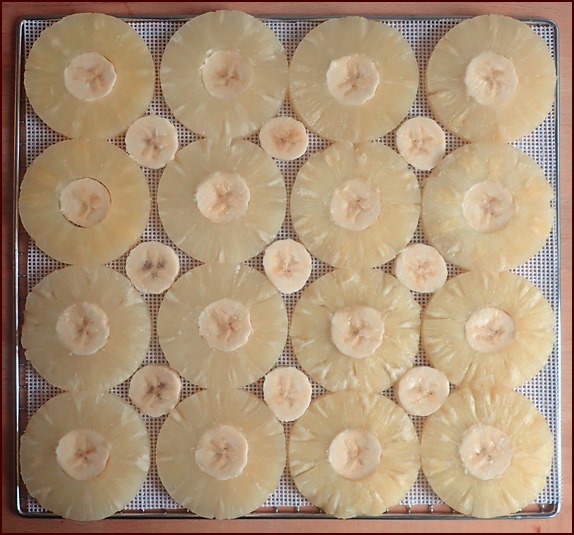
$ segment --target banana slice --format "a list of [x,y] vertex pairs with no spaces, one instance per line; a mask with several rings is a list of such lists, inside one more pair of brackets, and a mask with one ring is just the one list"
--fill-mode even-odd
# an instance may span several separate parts
[[355,231],[362,231],[372,226],[379,218],[382,208],[380,191],[368,181],[360,178],[354,178],[344,182],[334,190],[330,204],[330,214],[332,219],[336,225],[344,229]]
[[128,129],[125,136],[126,149],[128,153],[139,165],[153,169],[159,169],[164,167],[169,161],[173,160],[179,147],[177,131],[174,125],[167,119],[154,115],[150,115],[137,119]]
[[130,253],[126,261],[126,274],[137,289],[143,293],[160,294],[169,288],[173,283],[179,272],[180,266],[178,257],[174,250],[170,247],[161,243],[152,241],[139,244]]
[[87,52],[74,57],[64,69],[64,83],[67,90],[76,98],[81,101],[90,102],[98,100],[110,94],[116,82],[117,76],[114,66],[110,61],[100,54],[95,52]]
[[398,401],[404,410],[410,414],[418,416],[427,416],[434,413],[443,405],[449,394],[450,385],[446,375],[437,369],[425,366],[418,366],[411,369],[404,374],[398,382],[396,392]]
[[481,105],[486,106],[493,106],[503,104],[513,96],[518,86],[518,78],[514,64],[512,60],[498,53],[489,51],[481,53],[473,58],[469,63],[466,69],[464,80],[468,95]]
[[168,414],[176,406],[179,401],[182,386],[180,377],[175,371],[164,365],[146,365],[135,373],[130,381],[129,392],[129,396],[133,403],[145,414],[152,417],[159,417]]
[[331,465],[336,472],[344,478],[353,481],[359,481],[365,479],[375,471],[381,462],[382,447],[380,443],[375,435],[364,429],[349,429],[341,432],[336,435],[329,446],[328,453],[328,458]]
[[397,149],[401,156],[410,164],[417,169],[425,171],[433,169],[444,157],[446,149],[446,145],[445,134],[441,127],[432,119],[427,117],[416,117],[408,120],[399,127],[396,133],[396,143]]
[[462,213],[464,218],[468,225],[478,232],[489,233],[496,232],[505,228],[510,222],[515,214],[516,208],[512,194],[508,188],[501,184],[498,180],[490,179],[476,184],[467,191],[464,197],[462,205]]
[[95,304],[86,302],[79,302],[66,307],[58,317],[56,324],[56,330],[58,338],[67,349],[74,355],[91,355],[95,353],[105,346],[108,340],[110,332],[108,317],[104,311],[100,307]]
[[107,465],[110,453],[111,447],[101,434],[91,429],[74,429],[65,434],[58,442],[56,449],[56,455],[57,463],[64,472],[73,479],[79,481],[87,481],[92,480],[99,476],[105,469]]
[[272,157],[277,159],[286,160],[293,160],[299,158],[306,152],[309,141],[305,126],[300,122],[290,117],[275,117],[263,125],[259,133],[259,138],[260,144],[264,151]]
[[195,452],[195,458],[198,466],[206,474],[218,480],[227,480],[235,478],[242,474],[247,464],[249,447],[247,440],[239,428],[228,424],[218,424],[207,429],[199,438]]
[[67,220],[79,227],[88,228],[96,226],[105,219],[110,209],[111,201],[110,191],[100,181],[90,178],[80,178],[72,181],[61,190],[60,197],[60,211]]
[[363,104],[372,98],[375,94],[380,82],[379,72],[375,61],[365,54],[351,54],[332,60],[327,71],[326,76],[327,87],[331,95],[340,103],[344,105],[357,106]]
[[382,342],[384,331],[384,323],[380,312],[371,307],[357,305],[337,310],[331,320],[331,337],[333,342],[339,351],[348,356],[355,358],[363,358],[373,354]]
[[291,239],[279,240],[268,246],[264,253],[263,262],[265,273],[274,286],[283,293],[290,294],[300,290],[306,283],[310,275],[312,267],[312,260],[310,254],[302,244]]
[[227,352],[231,352],[236,350],[245,345],[253,332],[249,309],[239,301],[227,298],[223,298],[213,302],[206,306],[199,316],[199,332],[202,337],[211,348]]
[[494,307],[482,307],[472,313],[465,323],[465,335],[469,345],[477,352],[486,354],[501,351],[515,340],[516,330],[516,326],[512,317],[501,309]]
[[437,250],[430,246],[422,244],[411,244],[398,253],[394,263],[394,273],[401,283],[412,291],[423,293],[433,293],[439,290],[446,282],[448,275],[446,264],[443,258]]
[[280,421],[287,422],[293,421],[301,417],[309,406],[311,401],[312,391],[311,383],[305,374],[299,370],[293,367],[281,367],[273,370],[266,375],[263,387],[264,399],[275,415]]

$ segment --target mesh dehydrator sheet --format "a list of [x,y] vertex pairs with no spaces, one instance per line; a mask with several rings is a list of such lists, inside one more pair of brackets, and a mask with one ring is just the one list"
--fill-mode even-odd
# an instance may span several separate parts
[[[546,487],[536,501],[541,504],[560,504],[559,423],[560,369],[558,340],[544,370],[519,390],[530,398],[548,421],[555,440],[555,453],[551,472]],[[419,92],[408,116],[432,116],[424,92],[427,61],[438,40],[461,19],[455,18],[415,19],[385,19],[385,23],[398,30],[408,41],[416,54],[420,75]],[[535,283],[550,302],[556,314],[556,333],[559,328],[559,259],[557,225],[556,222],[547,243],[538,255],[514,271]],[[168,494],[161,484],[153,458],[157,436],[165,418],[143,417],[151,440],[152,460],[149,475],[143,487],[126,509],[131,512],[160,512],[181,514],[185,512]],[[532,157],[543,169],[547,178],[557,192],[558,182],[555,109],[534,132],[513,144]],[[150,49],[158,71],[163,52],[169,39],[186,20],[131,19],[127,21],[142,37]],[[27,100],[22,105],[22,118],[25,123],[25,161],[28,166],[45,148],[65,138],[51,130],[39,119]],[[23,380],[22,388],[25,409],[19,431],[25,430],[26,422],[42,404],[60,392],[40,377],[25,360],[20,349]],[[156,240],[172,246],[178,252],[182,274],[200,264],[174,246],[163,230],[158,213],[155,198],[162,170],[144,169],[152,196],[152,210],[150,219],[141,241]],[[285,47],[289,60],[300,41],[320,21],[312,20],[263,20],[271,27]],[[20,270],[20,281],[30,289],[53,270],[64,266],[40,251],[34,244],[30,243],[26,265]],[[309,505],[296,488],[286,469],[278,488],[263,505],[272,507]],[[329,142],[311,133],[308,152],[301,158],[292,162],[277,161],[289,194],[299,168],[310,155],[327,147]],[[198,138],[175,119],[162,97],[158,75],[150,111],[168,119],[177,127],[181,148]],[[165,362],[155,331],[155,323],[162,296],[145,294],[144,298],[149,308],[154,326],[152,340],[144,364]],[[402,503],[406,505],[429,505],[441,502],[420,474],[418,479]],[[41,32],[55,20],[24,20],[22,28],[22,56],[24,60]],[[533,30],[543,38],[554,55],[557,36],[555,28],[549,21],[528,22]],[[45,512],[36,500],[27,495],[25,487],[20,481],[21,508],[28,513]],[[276,366],[293,365],[299,367],[289,341]],[[314,259],[311,282],[332,269],[328,266]],[[288,213],[278,238],[296,238]],[[447,133],[447,154],[462,145],[462,141]],[[298,292],[284,297],[289,315],[300,296]],[[128,381],[111,390],[128,402]],[[108,265],[124,274],[126,254]],[[198,389],[183,379],[183,398],[191,394]],[[396,150],[393,132],[378,140]],[[262,380],[245,388],[262,397]],[[246,263],[262,271],[262,254]],[[296,116],[287,101],[279,114]],[[423,308],[429,298],[422,294],[413,294]],[[412,242],[425,242],[419,226]],[[413,421],[420,435],[423,418],[413,417]],[[427,363],[421,349],[416,359],[416,365]],[[313,384],[314,399],[324,391],[319,385]],[[109,141],[125,149],[122,136]],[[429,173],[415,171],[421,183]],[[449,265],[449,277],[461,272]],[[383,393],[394,400],[393,388]],[[291,424],[284,424],[287,438]],[[380,268],[390,272],[390,263]],[[254,135],[250,140],[258,143]]]

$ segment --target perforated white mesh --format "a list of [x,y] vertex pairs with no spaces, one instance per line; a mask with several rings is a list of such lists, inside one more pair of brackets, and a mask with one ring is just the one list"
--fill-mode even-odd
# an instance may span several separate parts
[[[560,504],[559,415],[560,375],[559,346],[558,341],[546,366],[534,379],[519,389],[531,399],[548,420],[555,439],[555,455],[547,486],[536,501],[542,504]],[[408,116],[432,116],[424,94],[424,79],[428,59],[438,40],[461,19],[455,18],[390,20],[385,22],[395,28],[408,40],[415,52],[420,72],[419,92]],[[514,271],[526,277],[538,286],[556,311],[556,328],[558,333],[559,277],[558,235],[556,224],[546,245],[537,256]],[[557,127],[554,108],[542,125],[514,145],[535,159],[543,169],[547,178],[557,193],[558,181],[556,135]],[[171,499],[160,482],[153,460],[149,474],[142,489],[126,509],[132,511],[182,513],[181,507]],[[176,20],[128,20],[148,45],[158,69],[164,49],[170,37],[184,22]],[[65,138],[49,129],[39,118],[26,100],[24,114],[26,130],[25,148],[27,166],[50,145]],[[162,170],[144,169],[152,196],[152,210],[150,220],[141,240],[159,240],[171,246],[179,253],[182,274],[199,264],[174,246],[163,230],[158,214],[155,198]],[[43,403],[60,392],[48,384],[26,363],[25,370],[24,398],[28,419]],[[298,43],[319,22],[308,20],[266,20],[283,44],[290,59]],[[63,265],[44,254],[32,242],[28,255],[27,269],[22,269],[20,276],[30,289],[49,273]],[[300,495],[286,469],[278,488],[264,505],[276,507],[309,505],[307,501]],[[311,133],[309,149],[305,156],[293,162],[276,161],[290,193],[297,171],[311,154],[326,147],[328,142]],[[180,146],[185,146],[198,138],[174,118],[163,100],[158,77],[150,111],[167,118],[177,126]],[[145,363],[165,362],[155,331],[155,322],[162,296],[144,295],[153,319],[153,335]],[[403,503],[409,505],[441,503],[421,474]],[[52,24],[54,20],[28,20],[23,23],[24,49],[25,58],[42,30]],[[556,48],[556,29],[550,22],[538,21],[528,23],[545,40],[553,54]],[[165,418],[156,419],[143,416],[150,435],[153,459],[157,436]],[[21,484],[22,508],[31,513],[44,511],[35,499],[27,496],[25,486]],[[289,341],[276,365],[293,365],[299,367]],[[330,271],[330,267],[314,259],[311,281]],[[278,238],[296,238],[288,214]],[[284,297],[289,315],[300,296],[298,292]],[[447,133],[447,154],[464,143]],[[126,255],[108,265],[124,274]],[[128,401],[127,382],[111,390]],[[378,140],[396,150],[393,132]],[[262,379],[246,388],[262,397]],[[183,396],[187,397],[197,389],[184,379]],[[247,263],[262,271],[261,254]],[[289,104],[285,103],[279,115],[295,116]],[[422,307],[426,305],[428,296],[413,294]],[[420,434],[423,418],[413,416],[413,421]],[[421,349],[416,359],[416,364],[427,364]],[[414,237],[413,242],[424,242],[420,227]],[[316,398],[324,389],[313,383],[313,394]],[[110,141],[124,149],[123,136]],[[414,171],[421,182],[430,172]],[[449,265],[449,277],[461,271]],[[394,399],[392,388],[383,393]],[[287,437],[292,424],[284,424]],[[380,268],[390,272],[388,264]],[[21,422],[21,429],[25,429],[25,422]],[[257,143],[254,135],[250,140]]]

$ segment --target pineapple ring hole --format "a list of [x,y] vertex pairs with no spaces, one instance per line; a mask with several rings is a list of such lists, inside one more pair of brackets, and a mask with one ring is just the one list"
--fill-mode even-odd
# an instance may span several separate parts
[[77,481],[87,481],[92,480],[99,476],[106,468],[109,458],[111,447],[101,434],[90,429],[74,429],[65,434],[58,442],[56,449],[56,459],[59,466],[68,476]]
[[466,472],[481,480],[490,480],[502,476],[510,465],[513,455],[513,445],[509,436],[497,427],[483,424],[474,424],[463,435],[459,451],[460,458]]
[[376,62],[365,54],[352,54],[332,60],[327,71],[326,76],[327,88],[335,100],[344,105],[360,105],[370,100],[375,94],[380,82],[380,77]]
[[58,338],[67,349],[74,355],[92,355],[104,347],[108,340],[110,331],[108,318],[105,312],[100,307],[95,304],[86,302],[81,302],[68,306],[59,316],[56,323],[56,330]]
[[254,75],[253,68],[248,58],[243,54],[236,50],[219,50],[211,53],[206,59],[201,67],[202,82],[209,94],[218,99],[232,99],[236,98],[246,91],[252,84]]
[[483,52],[471,60],[467,67],[464,80],[468,95],[481,105],[488,106],[492,106],[502,104],[509,100],[514,94],[518,85],[518,77],[512,60],[500,54],[492,52]]
[[64,70],[64,83],[67,90],[76,98],[82,101],[89,102],[98,100],[110,94],[116,82],[117,78],[116,72],[113,65],[110,61],[100,54],[95,52],[89,52],[78,55],[71,60]]
[[335,472],[344,478],[352,481],[356,481],[364,479],[373,473],[377,468],[381,461],[382,449],[377,437],[368,431],[361,429],[353,429],[349,430],[345,430],[337,434],[330,444],[328,452],[328,459]]
[[381,315],[379,311],[373,308],[365,306],[353,306],[337,310],[331,320],[331,338],[334,344],[340,352],[347,356],[354,358],[363,358],[371,355],[375,352],[382,342],[384,331],[384,323]]
[[90,178],[81,178],[73,181],[66,185],[61,192],[59,201],[60,205],[60,211],[69,222],[79,227],[86,228],[94,227],[100,223],[106,218],[111,206],[111,196],[107,187],[97,180]]
[[253,331],[251,323],[249,310],[241,302],[227,298],[223,298],[208,305],[201,313],[199,317],[199,333],[209,346],[214,349],[227,352],[233,351],[245,345]]
[[238,173],[225,172],[222,171],[213,173],[209,176],[198,186],[195,199],[198,208],[204,217],[215,223],[221,224],[230,223],[239,219],[247,212],[250,199],[250,191],[244,179]]
[[473,312],[465,323],[465,334],[467,341],[471,348],[480,353],[494,353],[502,350],[515,340],[516,332],[516,327],[513,318],[505,312],[495,307],[483,307]]
[[342,228],[353,231],[362,231],[372,226],[379,218],[382,208],[380,194],[378,190],[371,184],[367,180],[356,178],[343,182],[340,186],[336,188],[332,196],[330,204],[330,215],[335,224]]
[[242,432],[236,427],[230,425],[220,424],[207,429],[200,437],[195,451],[195,457],[197,464],[202,471],[211,477],[218,480],[226,480],[238,477],[243,472],[248,460],[248,443]]
[[467,223],[475,230],[482,233],[490,233],[502,230],[509,224],[513,217],[515,212],[515,206],[512,194],[509,189],[496,180],[488,180],[476,184],[469,189],[466,193],[463,200],[462,207],[463,216]]

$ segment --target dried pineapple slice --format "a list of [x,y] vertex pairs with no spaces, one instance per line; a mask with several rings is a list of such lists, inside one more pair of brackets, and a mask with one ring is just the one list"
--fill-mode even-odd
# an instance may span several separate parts
[[308,250],[320,260],[336,267],[370,268],[390,261],[411,239],[417,227],[420,210],[420,190],[415,176],[401,157],[388,147],[373,143],[364,143],[353,146],[350,142],[339,142],[314,155],[301,167],[292,190],[290,209],[295,231]]
[[167,104],[177,119],[195,133],[210,138],[231,138],[244,137],[253,133],[276,114],[281,106],[287,89],[288,67],[284,49],[272,30],[262,22],[248,14],[237,11],[217,11],[203,14],[193,18],[181,27],[170,40],[163,55],[160,74],[162,90]]
[[482,15],[458,24],[439,41],[429,60],[427,74],[427,88],[430,106],[437,118],[450,131],[468,141],[493,140],[510,142],[528,134],[542,122],[552,107],[555,97],[556,75],[555,63],[545,42],[524,23],[506,16],[496,15]]
[[435,169],[424,185],[421,220],[424,232],[428,240],[449,262],[469,270],[501,271],[511,269],[525,262],[538,253],[545,243],[553,226],[555,213],[550,204],[554,197],[553,190],[537,163],[518,149],[499,142],[481,142],[463,146],[446,157]]
[[405,412],[393,402],[381,395],[348,391],[325,395],[313,402],[307,411],[294,425],[290,434],[289,451],[289,468],[298,489],[307,499],[327,513],[342,518],[347,518],[359,515],[380,515],[404,498],[416,480],[420,466],[420,448],[415,428]]
[[209,518],[226,519],[235,518],[249,513],[262,504],[278,485],[285,466],[286,455],[283,428],[263,401],[242,390],[223,389],[201,391],[184,400],[169,414],[158,436],[156,461],[160,478],[170,495],[179,503],[198,515]]
[[433,366],[444,372],[453,384],[468,384],[477,388],[497,384],[514,388],[532,378],[542,369],[552,350],[555,336],[553,310],[541,292],[525,278],[508,272],[495,273],[477,272],[468,272],[451,279],[433,297],[423,314],[422,331],[422,341],[427,357]]
[[510,390],[493,389],[475,390],[463,389],[452,393],[439,411],[427,419],[424,425],[421,441],[423,471],[433,489],[443,501],[460,513],[482,518],[489,518],[511,514],[532,503],[543,489],[551,467],[553,451],[553,438],[545,419],[530,401],[522,395]]
[[378,391],[385,390],[407,370],[412,367],[414,358],[418,350],[420,318],[420,308],[408,290],[392,276],[377,270],[352,270],[340,269],[323,276],[305,289],[293,312],[290,334],[296,356],[308,375],[328,390],[335,391],[348,389]]
[[153,96],[155,77],[154,63],[146,44],[133,28],[121,20],[109,15],[93,13],[78,13],[66,17],[44,30],[32,47],[26,63],[24,78],[26,93],[35,111],[48,126],[58,132],[72,138],[108,139],[124,132],[133,121],[144,114]]
[[[37,499],[41,506],[65,518],[82,521],[98,520],[107,517],[124,508],[136,495],[146,479],[150,461],[148,433],[141,419],[133,408],[117,396],[107,393],[92,395],[85,393],[63,393],[45,403],[31,418],[21,439],[20,466],[22,477],[30,495]],[[92,475],[87,480],[80,478]]]
[[290,99],[297,114],[310,129],[329,140],[347,140],[354,143],[373,140],[386,134],[396,127],[407,114],[415,98],[418,86],[418,68],[414,53],[409,44],[398,31],[383,23],[360,17],[344,17],[327,20],[309,32],[298,45],[291,62],[289,74]]
[[148,310],[138,291],[133,287],[127,278],[106,267],[71,266],[51,273],[32,289],[26,300],[22,333],[22,345],[26,351],[26,357],[40,374],[50,383],[65,390],[81,390],[104,391],[126,380],[139,367],[147,351],[151,334],[151,326]]

